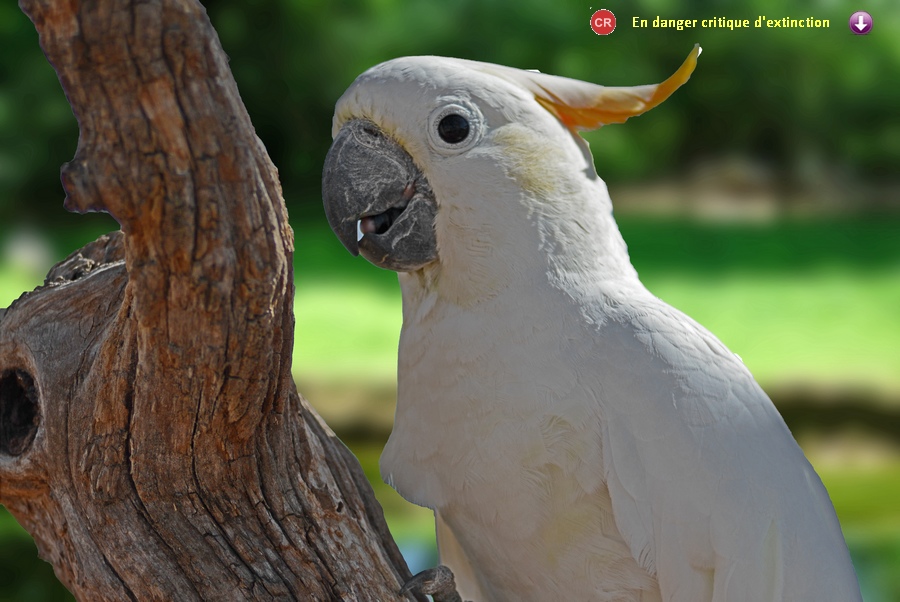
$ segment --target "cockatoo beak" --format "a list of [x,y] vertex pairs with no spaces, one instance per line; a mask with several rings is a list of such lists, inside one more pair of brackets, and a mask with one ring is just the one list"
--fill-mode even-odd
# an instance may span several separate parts
[[413,271],[435,260],[437,256],[434,221],[437,205],[429,184],[408,153],[395,141],[372,122],[364,119],[354,119],[347,122],[337,134],[326,157],[323,175],[323,195],[325,212],[330,226],[344,246],[354,255],[361,254],[376,266],[397,271]]

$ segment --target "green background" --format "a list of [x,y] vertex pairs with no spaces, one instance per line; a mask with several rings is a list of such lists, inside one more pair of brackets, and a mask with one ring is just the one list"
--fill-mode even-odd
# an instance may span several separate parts
[[[900,600],[900,248],[900,6],[891,1],[853,3],[840,0],[787,3],[763,0],[693,2],[690,9],[668,0],[590,4],[487,0],[428,2],[371,1],[231,0],[206,3],[257,131],[278,166],[297,239],[295,376],[300,388],[360,457],[410,562],[418,567],[434,562],[429,512],[408,505],[379,481],[376,462],[391,423],[397,338],[401,321],[396,277],[348,256],[324,224],[319,186],[335,100],[360,72],[378,62],[406,54],[438,54],[494,62],[612,85],[654,84],[672,73],[697,41],[704,49],[694,76],[671,99],[644,116],[588,134],[598,171],[610,186],[618,220],[641,278],[654,293],[698,319],[740,355],[775,401],[829,489],[843,525],[867,602]],[[58,167],[73,156],[78,129],[53,72],[41,53],[32,24],[10,3],[2,3],[0,17],[0,308],[39,283],[51,264],[116,224],[106,215],[73,216],[63,211]],[[68,599],[15,521],[0,508],[0,602]],[[759,16],[830,19],[828,29],[632,29],[631,17],[755,19]],[[595,36],[588,24],[595,9],[608,8],[618,16],[617,30],[607,37]],[[861,7],[871,13],[875,24],[869,36],[853,36],[846,22]]]

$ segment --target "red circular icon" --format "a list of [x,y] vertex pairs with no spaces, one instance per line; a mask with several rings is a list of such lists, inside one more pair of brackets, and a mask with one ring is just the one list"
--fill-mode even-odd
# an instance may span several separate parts
[[605,9],[600,9],[593,13],[591,20],[591,27],[594,32],[599,35],[608,35],[615,29],[616,23],[615,15],[609,10]]

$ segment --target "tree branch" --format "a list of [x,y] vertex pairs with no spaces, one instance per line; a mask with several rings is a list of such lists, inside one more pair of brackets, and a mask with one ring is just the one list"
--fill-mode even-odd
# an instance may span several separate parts
[[192,0],[21,0],[21,6],[38,28],[43,50],[55,68],[82,130],[76,155],[61,171],[69,210],[108,211],[124,231],[101,238],[52,269],[44,286],[18,299],[0,318],[0,499],[35,538],[42,555],[53,564],[63,583],[82,600],[215,599],[391,600],[409,575],[357,462],[296,392],[290,369],[293,329],[292,236],[276,173],[246,114],[216,35],[201,5]]

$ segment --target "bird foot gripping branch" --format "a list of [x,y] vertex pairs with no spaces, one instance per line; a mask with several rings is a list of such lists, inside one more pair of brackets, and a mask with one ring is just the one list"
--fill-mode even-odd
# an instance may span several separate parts
[[403,585],[400,591],[401,596],[411,591],[426,595],[431,595],[434,602],[464,602],[456,589],[455,579],[451,570],[442,564],[436,567],[421,571]]
[[[398,359],[398,398],[394,427],[381,459],[381,473],[406,499],[435,510],[440,560],[452,571],[461,595],[472,600],[674,600],[715,601],[861,600],[855,574],[828,494],[774,407],[739,359],[707,330],[649,293],[639,281],[615,222],[606,186],[596,173],[588,145],[577,132],[624,121],[661,103],[690,77],[701,49],[696,46],[674,75],[658,85],[614,88],[480,62],[438,57],[408,57],[386,62],[363,73],[336,103],[333,146],[326,159],[322,190],[329,224],[347,248],[379,266],[398,271],[403,297],[403,322]],[[434,570],[413,581],[432,585]]]

